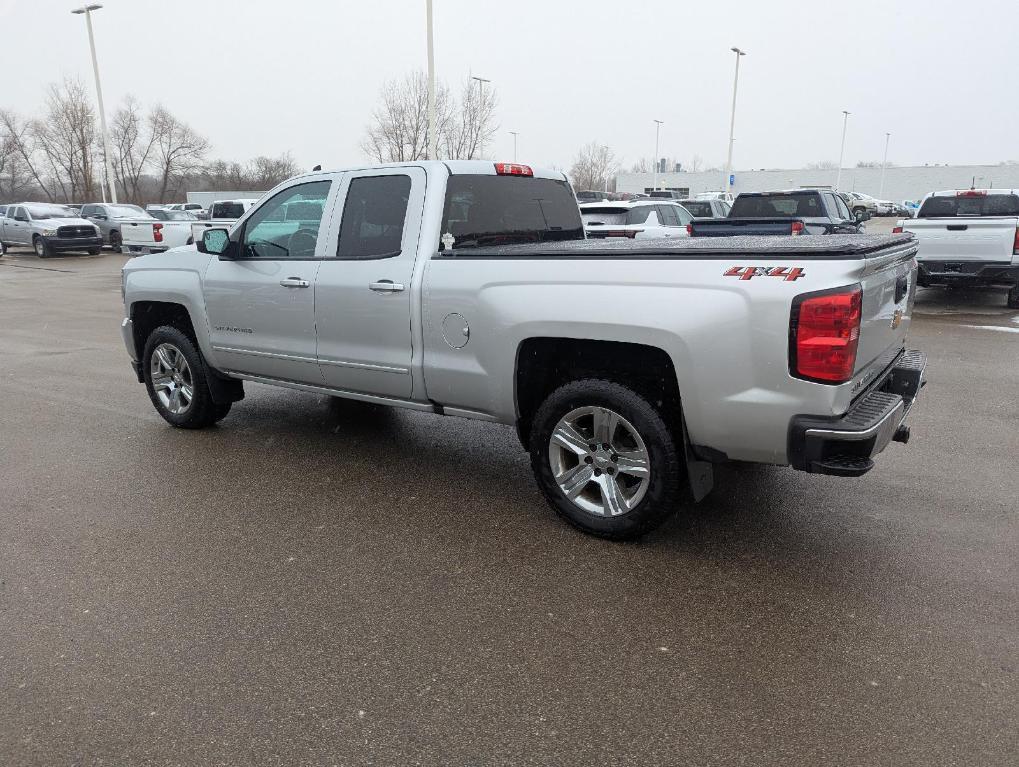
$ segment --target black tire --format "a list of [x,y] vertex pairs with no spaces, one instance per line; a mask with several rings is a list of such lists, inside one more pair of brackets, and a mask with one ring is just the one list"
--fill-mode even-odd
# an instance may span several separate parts
[[122,252],[121,237],[119,231],[113,230],[109,236],[110,246],[112,251],[118,253]]
[[[230,409],[230,404],[220,405],[214,402],[207,383],[204,360],[191,339],[177,328],[170,326],[161,326],[154,330],[146,341],[142,357],[143,372],[146,389],[157,412],[170,424],[179,428],[198,429],[207,427],[224,418]],[[161,400],[153,382],[153,357],[157,348],[170,346],[180,353],[187,365],[188,374],[184,379],[191,384],[192,398],[184,411],[175,413]]]
[[101,248],[92,248],[87,251],[89,255],[99,255],[101,252]]
[[6,244],[2,242],[0,242],[0,257],[1,257],[6,254],[7,248]]
[[40,235],[33,238],[33,248],[37,256],[41,258],[50,258],[53,254],[52,248],[46,239]]
[[[619,383],[596,379],[585,379],[569,383],[557,389],[541,405],[533,417],[530,441],[530,453],[533,472],[544,495],[557,514],[573,526],[589,534],[613,540],[624,540],[638,537],[656,528],[677,511],[681,496],[681,484],[685,470],[680,451],[681,439],[677,439],[660,412],[639,394]],[[552,466],[555,449],[551,444],[553,432],[562,419],[583,408],[605,408],[620,416],[634,428],[642,441],[649,459],[650,477],[639,501],[629,510],[614,516],[601,516],[583,508],[568,497],[557,481]],[[592,479],[578,495],[581,499],[590,491],[602,492],[590,486],[604,480]],[[576,468],[580,468],[580,461],[590,464],[588,457],[578,458]],[[618,473],[616,481],[631,480]],[[607,461],[603,454],[595,461]],[[615,473],[606,468],[607,475]]]
[[1011,309],[1019,309],[1019,284],[1010,289],[1007,295],[1007,307]]

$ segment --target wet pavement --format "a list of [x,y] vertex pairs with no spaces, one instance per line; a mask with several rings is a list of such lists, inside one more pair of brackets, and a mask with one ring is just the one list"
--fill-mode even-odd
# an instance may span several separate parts
[[131,374],[120,338],[119,256],[37,258],[24,252],[0,258],[0,765],[296,764],[1001,765],[1016,764],[1019,643],[1019,312],[1005,310],[1003,292],[921,290],[911,344],[928,352],[930,379],[907,446],[893,444],[864,479],[817,478],[778,467],[720,468],[714,495],[639,543],[613,544],[584,536],[559,522],[542,500],[511,428],[376,408],[254,385],[220,427],[200,432],[175,431],[160,420]]

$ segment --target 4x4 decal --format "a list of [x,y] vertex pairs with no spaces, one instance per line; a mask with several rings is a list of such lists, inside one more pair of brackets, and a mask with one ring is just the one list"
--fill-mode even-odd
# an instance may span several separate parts
[[769,277],[777,277],[782,278],[786,281],[794,281],[805,276],[805,269],[798,267],[782,267],[734,266],[725,271],[723,276],[730,277],[737,277],[742,280],[750,280],[754,277],[760,276]]

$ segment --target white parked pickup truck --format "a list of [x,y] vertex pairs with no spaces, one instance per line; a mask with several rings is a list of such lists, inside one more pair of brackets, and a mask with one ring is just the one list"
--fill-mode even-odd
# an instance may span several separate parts
[[254,199],[219,200],[210,205],[208,219],[192,222],[191,227],[191,236],[189,244],[200,241],[205,230],[211,228],[231,226],[235,221],[243,216],[258,200]]
[[909,235],[852,235],[670,240],[586,240],[575,196],[563,174],[512,163],[433,161],[317,172],[289,180],[272,190],[230,228],[209,228],[197,246],[141,256],[125,264],[123,338],[135,372],[159,414],[174,427],[201,429],[225,418],[249,381],[416,410],[514,425],[529,455],[537,483],[556,512],[585,532],[611,538],[633,537],[655,527],[682,505],[700,500],[713,487],[712,463],[733,460],[789,465],[807,472],[851,476],[865,474],[888,443],[909,439],[905,419],[924,382],[925,356],[905,348],[916,284],[915,243]]
[[197,220],[192,213],[168,209],[147,209],[148,217],[125,221],[121,226],[122,250],[133,254],[163,251],[188,244],[193,241],[191,225]]
[[924,199],[915,218],[899,220],[893,232],[910,232],[917,238],[919,271],[918,281],[921,286],[974,285],[995,285],[1008,287],[1007,307],[1019,309],[1019,189],[970,189],[933,192]]

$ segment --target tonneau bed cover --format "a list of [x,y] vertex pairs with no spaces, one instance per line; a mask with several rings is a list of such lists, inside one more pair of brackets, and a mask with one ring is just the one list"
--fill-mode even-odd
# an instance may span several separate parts
[[909,234],[870,235],[852,234],[833,235],[769,236],[745,236],[648,240],[640,241],[572,240],[536,243],[457,248],[441,251],[434,257],[441,258],[636,258],[644,259],[669,258],[701,259],[759,255],[774,258],[805,258],[856,259],[887,255],[900,251],[916,251],[915,239]]

